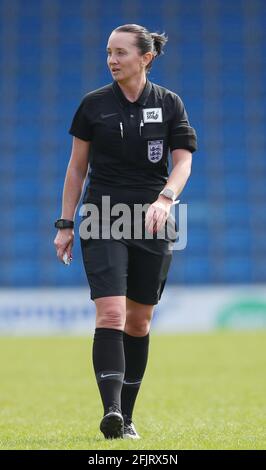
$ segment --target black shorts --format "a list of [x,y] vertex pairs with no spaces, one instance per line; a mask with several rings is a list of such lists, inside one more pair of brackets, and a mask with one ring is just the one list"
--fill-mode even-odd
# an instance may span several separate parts
[[157,304],[161,297],[165,284],[173,253],[170,242],[164,239],[124,239],[119,240],[115,239],[91,239],[85,240],[80,238],[82,254],[84,266],[91,291],[91,299],[110,296],[126,296],[130,299],[140,303],[153,305]]

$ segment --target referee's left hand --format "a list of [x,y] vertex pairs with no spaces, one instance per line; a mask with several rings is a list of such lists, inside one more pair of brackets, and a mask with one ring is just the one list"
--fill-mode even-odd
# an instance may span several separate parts
[[155,233],[160,231],[163,227],[170,213],[172,202],[169,198],[167,198],[162,195],[161,194],[154,203],[150,205],[146,214],[145,221],[145,228],[150,234]]
[[74,230],[70,228],[66,228],[68,229],[59,229],[55,238],[54,243],[56,249],[57,255],[58,260],[65,264],[63,259],[65,251],[67,253],[67,257],[71,262],[72,258],[72,249],[74,241]]

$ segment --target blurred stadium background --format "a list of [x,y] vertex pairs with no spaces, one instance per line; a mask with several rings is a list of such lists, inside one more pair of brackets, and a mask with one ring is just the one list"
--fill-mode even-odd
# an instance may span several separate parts
[[94,327],[94,309],[82,264],[78,236],[73,250],[74,260],[69,268],[57,262],[53,242],[56,232],[52,223],[60,216],[63,182],[71,148],[71,136],[67,133],[73,116],[83,94],[112,81],[106,65],[106,43],[111,30],[122,23],[141,23],[152,31],[165,31],[169,37],[164,56],[155,61],[149,79],[176,92],[184,100],[192,126],[197,130],[200,150],[194,155],[192,174],[180,200],[188,205],[188,244],[185,250],[175,252],[165,292],[156,312],[153,328],[159,331],[206,331],[218,328],[266,328],[266,209],[266,160],[265,156],[266,130],[266,64],[265,45],[266,3],[262,0],[191,0],[185,1],[93,0],[0,0],[0,29],[1,39],[0,62],[1,119],[0,196],[1,205],[0,332],[4,334],[21,334],[86,333]]

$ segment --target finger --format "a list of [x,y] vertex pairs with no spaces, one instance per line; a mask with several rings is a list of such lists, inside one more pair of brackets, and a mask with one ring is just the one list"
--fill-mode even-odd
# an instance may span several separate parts
[[162,218],[160,222],[160,226],[158,227],[158,231],[162,230],[164,228],[168,215],[165,211],[164,214],[163,213]]
[[65,251],[67,254],[68,259],[72,260],[73,259],[72,254],[72,244],[69,244],[66,249]]
[[160,213],[159,213],[153,227],[153,232],[155,233],[157,232],[159,227],[161,223],[162,214]]
[[153,217],[153,214],[154,210],[152,206],[150,206],[146,214],[145,219],[145,224],[148,225],[149,225],[149,224]]
[[58,260],[62,262],[63,263],[64,263],[63,258],[65,250],[59,249],[57,251],[57,256]]
[[147,231],[151,231],[154,224],[154,217],[155,212],[153,208],[152,209],[151,211],[149,210],[146,217],[145,222],[145,227]]
[[160,213],[162,214],[159,214],[158,218],[154,227],[154,233],[159,232],[163,226],[165,222],[165,217],[164,213]]
[[151,233],[153,233],[153,234],[157,232],[157,228],[158,220],[156,217],[156,220],[155,218],[152,226]]
[[157,217],[156,210],[153,214],[153,218],[152,218],[147,226],[147,230],[149,233],[153,233],[154,228],[154,224],[155,226],[157,219]]

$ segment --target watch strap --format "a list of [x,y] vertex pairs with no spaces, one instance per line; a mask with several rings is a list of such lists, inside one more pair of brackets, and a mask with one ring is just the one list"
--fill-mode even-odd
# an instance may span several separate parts
[[173,201],[171,202],[174,202],[176,198],[175,194],[172,190],[168,188],[165,188],[158,194],[162,195],[167,198],[171,200]]
[[55,223],[55,228],[61,229],[74,228],[74,222],[72,220],[62,219],[57,219]]

